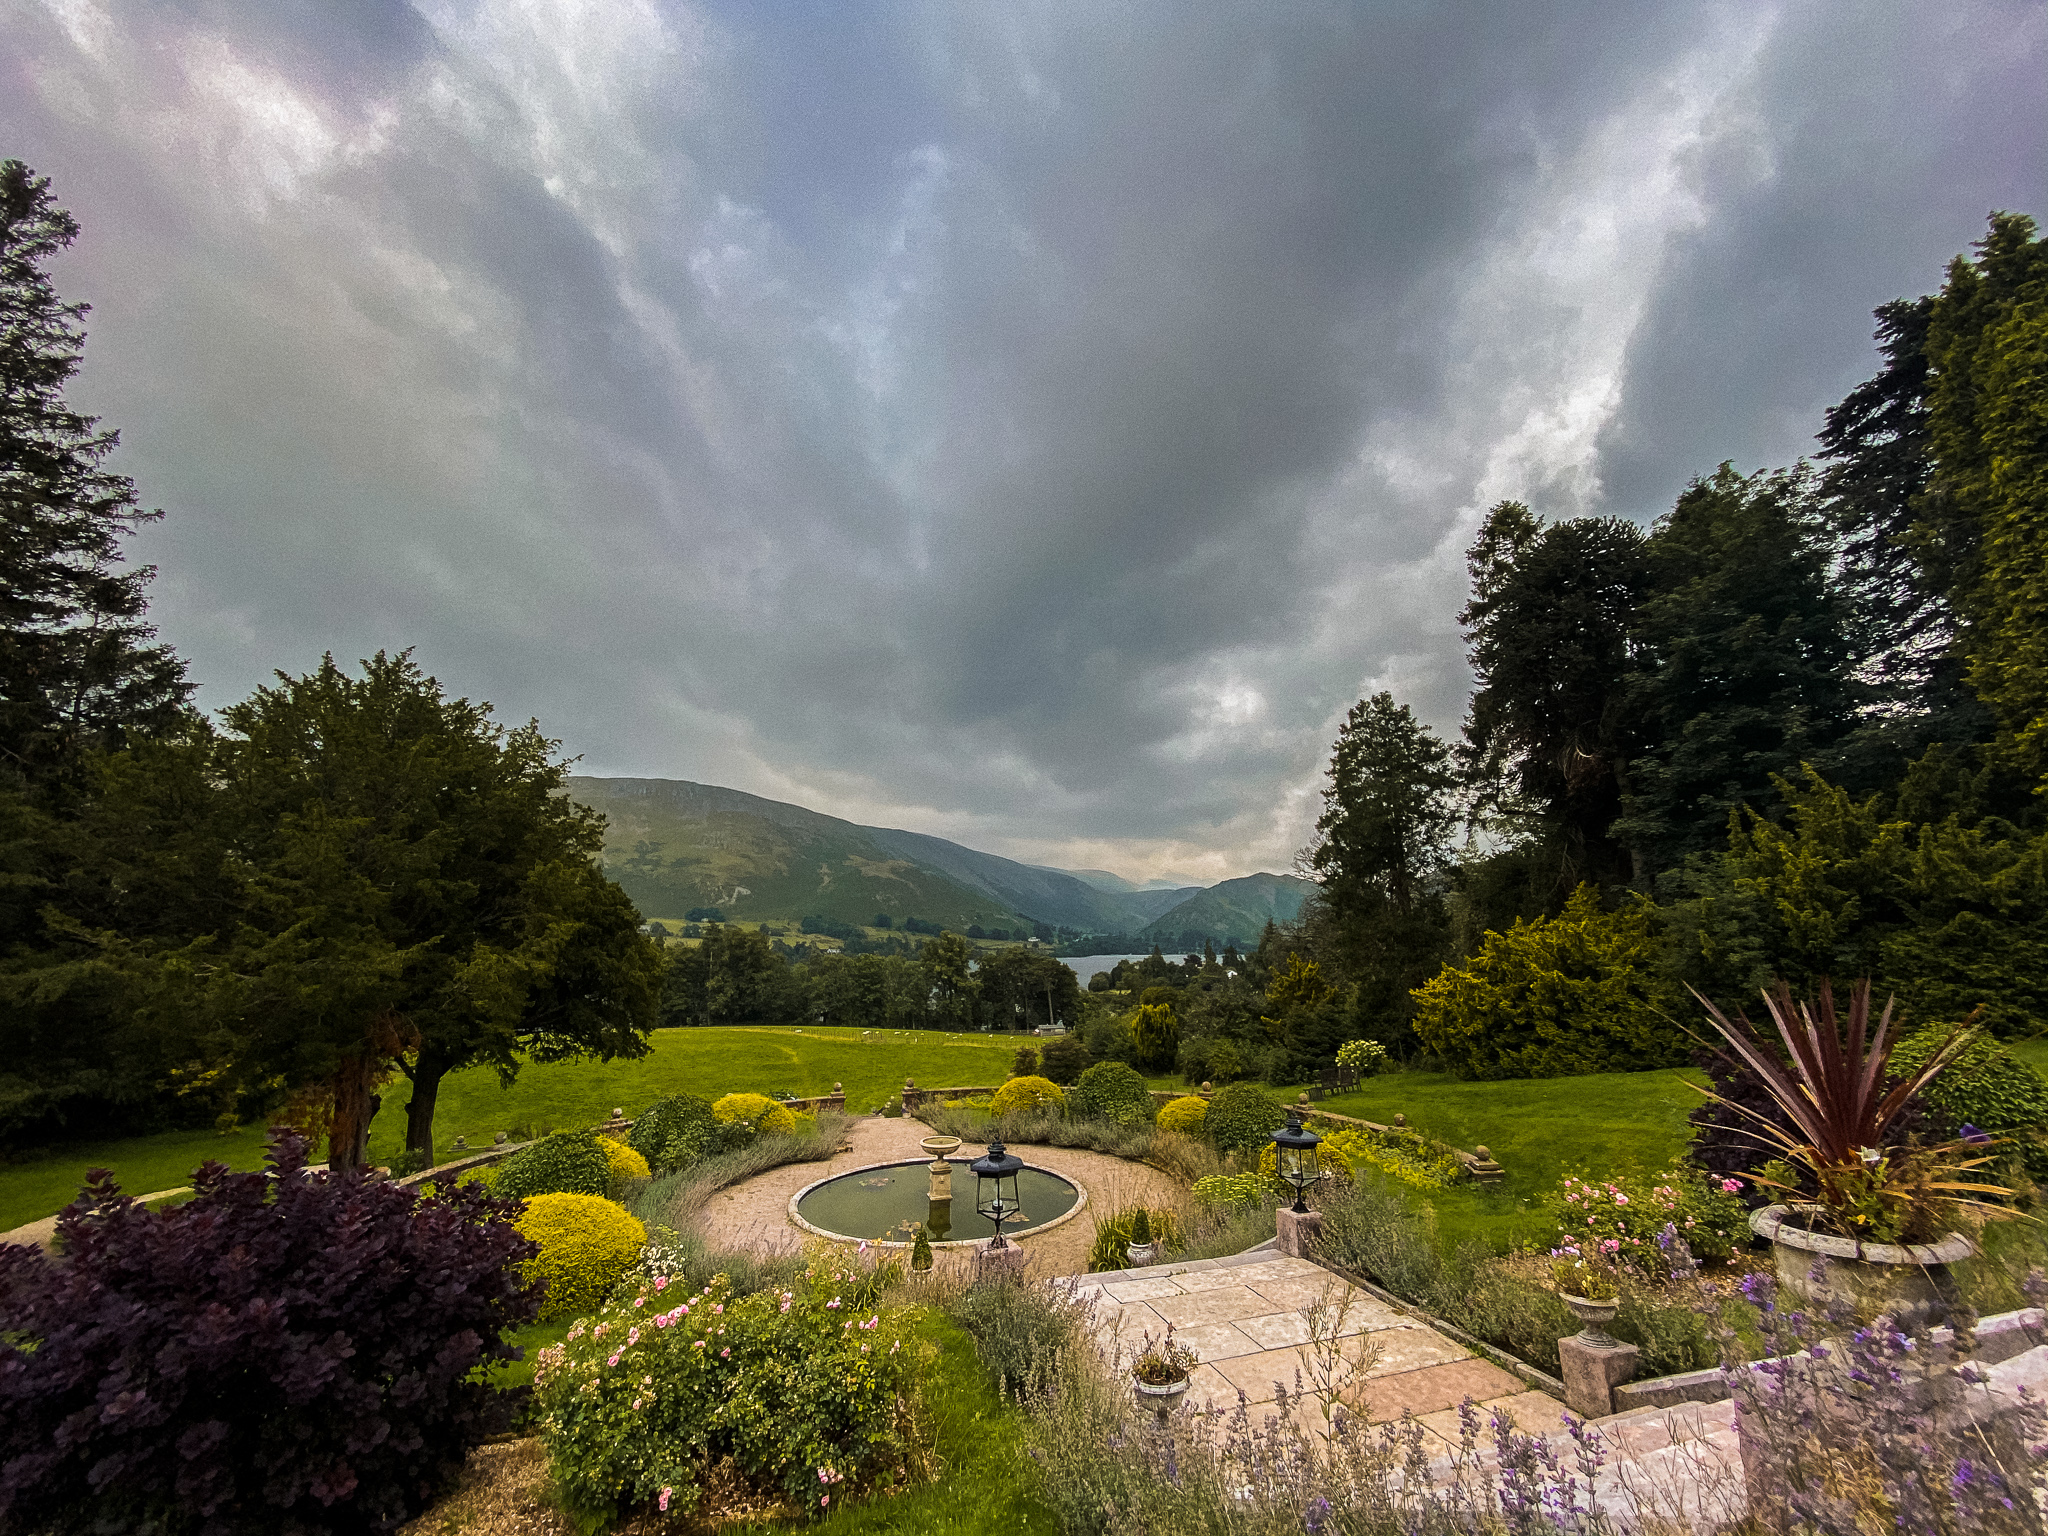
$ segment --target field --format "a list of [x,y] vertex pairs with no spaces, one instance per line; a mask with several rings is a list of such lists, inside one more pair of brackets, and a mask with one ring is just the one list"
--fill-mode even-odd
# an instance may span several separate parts
[[[451,1155],[454,1136],[465,1135],[472,1147],[489,1146],[494,1132],[593,1124],[621,1106],[632,1116],[660,1097],[686,1091],[713,1097],[730,1091],[787,1092],[799,1097],[821,1096],[842,1081],[851,1112],[869,1112],[900,1090],[906,1076],[933,1088],[1002,1082],[1022,1039],[934,1032],[891,1032],[863,1042],[860,1031],[773,1026],[656,1031],[650,1056],[634,1061],[528,1064],[508,1089],[487,1069],[466,1070],[444,1080],[436,1107],[436,1143],[443,1160]],[[264,1131],[253,1127],[224,1136],[210,1131],[180,1132],[115,1141],[83,1142],[0,1166],[0,1232],[51,1215],[74,1197],[88,1167],[110,1167],[124,1190],[139,1195],[183,1185],[201,1160],[214,1157],[240,1170],[261,1167]],[[388,1085],[369,1141],[372,1160],[386,1163],[401,1150],[410,1084],[401,1076]]]

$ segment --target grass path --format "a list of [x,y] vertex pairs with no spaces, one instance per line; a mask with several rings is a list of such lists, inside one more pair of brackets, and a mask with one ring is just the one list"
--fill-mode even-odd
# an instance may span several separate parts
[[[799,1097],[821,1096],[842,1081],[852,1112],[869,1112],[899,1090],[906,1076],[929,1087],[998,1083],[1006,1077],[1021,1037],[889,1031],[864,1042],[860,1031],[770,1026],[663,1030],[650,1037],[651,1054],[636,1061],[527,1064],[509,1089],[488,1068],[462,1071],[444,1080],[436,1107],[436,1147],[445,1159],[459,1133],[475,1147],[489,1144],[495,1131],[585,1125],[604,1119],[616,1105],[633,1115],[663,1096],[686,1091],[712,1097],[731,1091],[789,1092]],[[182,1186],[204,1159],[215,1158],[238,1170],[260,1168],[266,1134],[257,1126],[226,1135],[196,1131],[73,1143],[0,1166],[0,1233],[51,1215],[76,1196],[87,1168],[109,1167],[124,1190],[137,1194]],[[402,1076],[387,1086],[369,1140],[372,1160],[387,1163],[401,1150],[410,1084]]]

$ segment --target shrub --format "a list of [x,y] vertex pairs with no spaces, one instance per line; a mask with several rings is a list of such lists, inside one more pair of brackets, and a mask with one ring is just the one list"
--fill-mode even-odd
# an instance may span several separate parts
[[1120,1124],[1145,1124],[1153,1120],[1153,1101],[1142,1076],[1129,1065],[1119,1062],[1102,1062],[1086,1069],[1068,1095],[1068,1110],[1071,1115],[1103,1119]]
[[545,1288],[539,1319],[548,1322],[596,1311],[617,1281],[639,1257],[646,1238],[646,1228],[630,1212],[606,1198],[586,1194],[550,1193],[531,1198],[515,1223],[520,1234],[538,1245],[538,1251],[527,1265],[527,1275]]
[[1348,1128],[1324,1135],[1324,1150],[1344,1159],[1347,1172],[1368,1165],[1412,1187],[1428,1189],[1448,1187],[1463,1178],[1464,1165],[1455,1148],[1413,1128],[1395,1128],[1381,1133],[1362,1128]]
[[1668,1279],[1675,1269],[1689,1269],[1686,1252],[1721,1259],[1732,1254],[1744,1231],[1746,1212],[1736,1190],[1727,1190],[1695,1172],[1679,1166],[1654,1179],[1627,1176],[1598,1182],[1568,1176],[1559,1188],[1545,1197],[1542,1207],[1560,1223],[1553,1252],[1568,1259],[1585,1259],[1626,1268],[1651,1280]]
[[1417,1005],[1413,1028],[1422,1043],[1461,1076],[1484,1079],[1573,1075],[1664,1066],[1680,1057],[1686,1038],[1658,1009],[1659,948],[1653,930],[1654,908],[1642,897],[1614,913],[1601,912],[1595,888],[1581,884],[1558,917],[1517,921],[1508,933],[1487,932],[1479,954],[1447,967],[1413,995]]
[[1269,1143],[1271,1133],[1286,1123],[1286,1116],[1281,1107],[1256,1086],[1249,1084],[1233,1084],[1217,1091],[1209,1106],[1204,1125],[1209,1139],[1220,1151],[1249,1151]]
[[1026,1076],[1038,1074],[1040,1065],[1039,1054],[1034,1048],[1028,1046],[1018,1047],[1013,1060],[1011,1076]]
[[609,1137],[599,1137],[607,1159],[613,1192],[617,1192],[634,1182],[651,1178],[651,1170],[647,1161],[641,1154],[621,1140]]
[[755,1490],[772,1493],[811,1513],[827,1513],[850,1493],[893,1483],[903,1474],[904,1419],[915,1390],[913,1350],[905,1350],[898,1315],[877,1313],[867,1289],[814,1266],[794,1288],[735,1298],[722,1276],[692,1294],[658,1276],[571,1329],[564,1344],[542,1351],[536,1382],[553,1484],[588,1524],[610,1521],[632,1506],[692,1507],[709,1469],[724,1461]]
[[190,1202],[153,1212],[123,1197],[103,1169],[58,1220],[66,1261],[56,1264],[32,1246],[0,1246],[0,1529],[12,1531],[348,1532],[398,1526],[455,1473],[469,1448],[502,1425],[481,1369],[516,1356],[503,1333],[532,1319],[536,1298],[516,1270],[531,1249],[506,1220],[513,1208],[453,1180],[436,1196],[350,1174],[305,1174],[305,1140],[281,1133],[270,1144],[268,1173],[235,1173],[212,1161],[198,1169]]
[[[1983,1035],[1960,1052],[1946,1070],[1921,1090],[1921,1102],[1940,1116],[1951,1135],[1967,1125],[2011,1141],[2032,1178],[2048,1182],[2048,1080],[1994,1039]],[[1892,1079],[1916,1075],[1954,1030],[1938,1025],[1905,1038],[1891,1053],[1886,1072]]]
[[1191,1192],[1197,1200],[1205,1204],[1219,1206],[1240,1204],[1258,1200],[1271,1185],[1270,1174],[1259,1172],[1246,1172],[1232,1175],[1214,1175],[1195,1181]]
[[1086,1043],[1077,1035],[1069,1034],[1050,1039],[1042,1049],[1040,1070],[1043,1076],[1054,1083],[1063,1086],[1072,1085],[1092,1062]]
[[605,1147],[615,1145],[591,1130],[558,1132],[548,1135],[500,1165],[493,1193],[503,1198],[526,1199],[545,1194],[567,1193],[606,1197],[614,1188],[613,1164]]
[[1060,1087],[1042,1076],[1024,1076],[1011,1079],[1002,1085],[993,1098],[991,1108],[997,1116],[1061,1109],[1064,1105],[1065,1093]]
[[1386,1048],[1376,1040],[1356,1039],[1347,1042],[1338,1049],[1335,1059],[1337,1067],[1357,1072],[1361,1077],[1372,1075],[1383,1061],[1386,1055]]
[[1208,1111],[1208,1102],[1195,1094],[1172,1100],[1160,1109],[1156,1123],[1161,1131],[1172,1131],[1191,1136],[1201,1136]]
[[950,1316],[974,1339],[979,1359],[1000,1388],[1013,1392],[1023,1386],[1037,1362],[1051,1363],[1086,1341],[1082,1330],[1088,1308],[1076,1300],[1071,1284],[1021,1285],[999,1281],[986,1281],[970,1285],[947,1309]]
[[641,1154],[655,1172],[668,1172],[686,1166],[711,1151],[715,1138],[716,1119],[710,1101],[694,1095],[680,1094],[658,1101],[637,1118],[627,1143]]
[[722,1124],[745,1123],[761,1134],[792,1134],[796,1128],[794,1115],[789,1109],[764,1095],[755,1093],[733,1093],[722,1096],[712,1104],[714,1118]]

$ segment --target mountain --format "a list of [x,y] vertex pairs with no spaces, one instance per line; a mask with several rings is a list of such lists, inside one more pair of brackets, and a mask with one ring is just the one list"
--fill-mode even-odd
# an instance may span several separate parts
[[1121,898],[1125,906],[1137,914],[1141,924],[1149,923],[1202,893],[1205,888],[1200,885],[1149,889],[1131,893]]
[[1068,874],[1100,890],[1114,894],[1151,893],[1165,891],[1206,889],[1197,882],[1186,879],[1156,878],[1139,884],[1108,871],[1096,870],[1065,870],[1057,872]]
[[867,925],[881,912],[898,922],[911,916],[963,930],[971,924],[1014,929],[1034,921],[1091,932],[1133,932],[1159,912],[1157,892],[1112,895],[1066,872],[1023,864],[923,834],[861,825],[739,791],[681,781],[573,776],[569,794],[606,815],[605,868],[649,919],[680,919],[692,908],[714,907],[739,920],[793,920],[812,915]]
[[1177,947],[1185,934],[1246,945],[1256,943],[1268,920],[1291,921],[1317,887],[1313,882],[1289,875],[1262,873],[1223,882],[1199,892],[1162,914],[1148,925],[1141,935],[1164,947]]

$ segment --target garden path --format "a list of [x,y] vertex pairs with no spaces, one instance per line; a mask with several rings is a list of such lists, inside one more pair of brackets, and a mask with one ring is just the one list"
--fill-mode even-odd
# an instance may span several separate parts
[[[1435,1477],[1492,1483],[1498,1471],[1490,1423],[1497,1413],[1523,1433],[1547,1437],[1559,1465],[1576,1461],[1561,1403],[1418,1320],[1308,1260],[1257,1250],[1236,1256],[1072,1277],[1077,1294],[1091,1302],[1098,1346],[1132,1355],[1146,1331],[1159,1338],[1168,1326],[1201,1356],[1184,1403],[1188,1408],[1234,1410],[1242,1393],[1255,1426],[1278,1416],[1278,1386],[1284,1382],[1291,1394],[1312,1383],[1309,1308],[1320,1299],[1345,1311],[1333,1334],[1362,1369],[1339,1369],[1337,1398],[1375,1426],[1412,1415],[1423,1427]],[[1644,1410],[1597,1422],[1607,1446],[1593,1487],[1603,1507],[1622,1516],[1663,1516],[1677,1528],[1711,1529],[1743,1513],[1741,1462],[1728,1403]],[[1461,1403],[1475,1406],[1482,1435],[1474,1462],[1456,1467]],[[1298,1424],[1316,1434],[1326,1433],[1318,1404],[1309,1400],[1289,1410]]]
[[[713,1195],[694,1219],[697,1229],[714,1247],[761,1253],[796,1251],[807,1236],[788,1219],[788,1199],[809,1184],[859,1167],[925,1156],[919,1144],[931,1128],[910,1117],[864,1116],[851,1121],[846,1148],[824,1163],[804,1163],[774,1169]],[[1178,1199],[1182,1188],[1160,1170],[1103,1154],[1074,1149],[1017,1144],[1010,1148],[1030,1162],[1074,1181],[1087,1192],[1088,1205],[1072,1219],[1044,1231],[1013,1236],[1027,1254],[1032,1272],[1039,1276],[1065,1275],[1084,1269],[1094,1238],[1094,1214],[1141,1202],[1164,1206]],[[935,1256],[941,1269],[963,1268],[973,1263],[973,1249],[940,1247]]]

